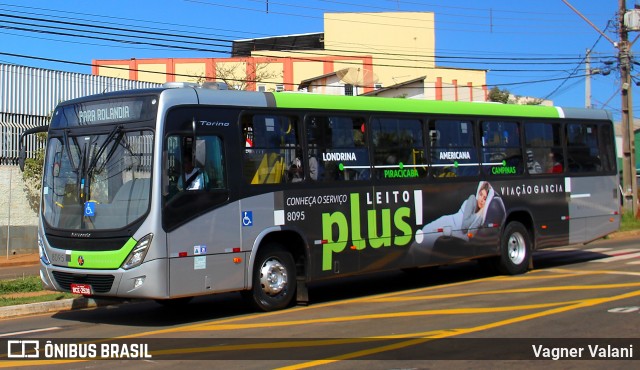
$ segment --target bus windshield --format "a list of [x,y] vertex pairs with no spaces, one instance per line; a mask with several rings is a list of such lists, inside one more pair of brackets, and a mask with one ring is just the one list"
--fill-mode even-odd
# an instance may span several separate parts
[[73,135],[65,131],[61,134],[50,133],[46,154],[42,198],[42,210],[45,222],[51,227],[66,230],[98,230],[122,228],[137,220],[148,211],[149,206],[153,140],[153,132],[149,130],[124,131],[121,126],[113,126],[102,132],[83,135]]

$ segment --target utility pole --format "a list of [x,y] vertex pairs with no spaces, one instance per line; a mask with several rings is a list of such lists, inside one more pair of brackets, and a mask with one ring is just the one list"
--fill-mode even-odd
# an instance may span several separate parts
[[591,101],[591,73],[592,75],[590,60],[590,54],[591,50],[587,48],[586,52],[585,65],[586,69],[585,82],[585,108],[589,109],[592,108]]
[[628,30],[625,24],[625,15],[627,11],[626,7],[625,0],[618,0],[618,19],[619,41],[615,42],[599,29],[566,0],[561,0],[571,9],[618,49],[618,59],[621,78],[621,105],[622,111],[621,124],[622,150],[623,154],[622,161],[622,176],[623,204],[625,212],[630,212],[634,217],[638,217],[638,202],[635,161],[635,148],[633,116],[632,107],[633,107],[632,96],[631,63],[631,44],[628,39]]
[[621,131],[623,146],[622,150],[623,154],[622,163],[624,207],[625,211],[632,212],[635,218],[638,214],[636,173],[635,162],[635,148],[633,116],[631,69],[631,46],[628,39],[628,31],[624,21],[626,10],[625,0],[619,0],[619,41],[617,45],[619,52],[618,56],[620,69],[621,81],[621,108],[622,112],[621,123],[622,127]]

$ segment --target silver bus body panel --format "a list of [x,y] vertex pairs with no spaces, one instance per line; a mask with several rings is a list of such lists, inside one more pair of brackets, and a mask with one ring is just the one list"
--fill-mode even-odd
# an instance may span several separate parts
[[594,240],[618,230],[620,223],[619,207],[618,186],[618,176],[602,177],[565,177],[565,189],[568,203],[570,232],[569,237],[569,243],[582,243]]
[[243,106],[255,108],[268,107],[269,105],[267,98],[267,94],[246,91],[234,90],[215,90],[199,88],[195,90],[198,96],[199,104],[204,105],[233,106]]
[[[170,278],[169,284],[171,296],[182,296],[192,294],[201,294],[210,291],[226,291],[243,289],[246,285],[246,261],[245,254],[248,250],[241,247],[240,234],[239,202],[233,202],[196,218],[168,233],[167,238]],[[241,262],[234,262],[234,258],[239,258]]]

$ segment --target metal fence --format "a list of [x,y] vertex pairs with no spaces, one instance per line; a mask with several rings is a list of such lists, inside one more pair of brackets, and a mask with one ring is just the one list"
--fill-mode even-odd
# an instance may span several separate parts
[[[69,72],[50,70],[10,64],[0,64],[0,165],[17,165],[19,153],[19,143],[20,135],[27,129],[48,124],[49,120],[47,116],[51,114],[58,103],[79,97],[111,91],[157,87],[161,84],[147,82]],[[29,135],[25,141],[28,156],[33,157],[39,148],[43,148],[46,143],[38,141],[35,135]]]
[[[14,114],[0,113],[0,165],[18,165],[20,137],[23,132],[27,129],[48,124],[50,118],[46,117],[28,116]],[[45,143],[38,140],[35,135],[29,135],[25,141],[25,146],[27,151],[28,157],[33,158],[38,149],[44,148]]]

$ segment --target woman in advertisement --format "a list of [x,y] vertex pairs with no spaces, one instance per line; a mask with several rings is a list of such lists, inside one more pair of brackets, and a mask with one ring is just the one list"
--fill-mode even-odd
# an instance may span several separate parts
[[478,186],[476,193],[469,196],[462,204],[457,213],[442,216],[427,224],[421,229],[416,232],[416,242],[423,246],[432,247],[437,239],[442,236],[453,236],[465,240],[469,240],[469,234],[474,234],[477,229],[482,227],[486,217],[487,207],[489,203],[493,200],[495,194],[493,189],[489,183],[485,181],[481,181]]

